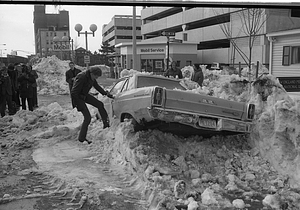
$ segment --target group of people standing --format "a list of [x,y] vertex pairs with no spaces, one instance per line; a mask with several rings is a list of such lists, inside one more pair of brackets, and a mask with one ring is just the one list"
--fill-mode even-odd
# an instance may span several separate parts
[[36,71],[31,68],[33,67],[29,64],[24,64],[17,63],[13,64],[9,64],[7,67],[3,65],[0,70],[0,111],[1,117],[4,117],[8,108],[8,115],[13,115],[22,107],[23,111],[27,109],[31,111],[38,107],[37,90],[37,81],[38,75]]
[[[181,70],[176,66],[176,62],[174,61],[173,61],[170,68],[166,70],[165,75],[163,76],[176,78],[180,79],[184,79],[182,78],[184,77]],[[191,80],[198,83],[201,87],[204,79],[204,75],[201,68],[199,64],[193,64],[194,74],[191,76]]]

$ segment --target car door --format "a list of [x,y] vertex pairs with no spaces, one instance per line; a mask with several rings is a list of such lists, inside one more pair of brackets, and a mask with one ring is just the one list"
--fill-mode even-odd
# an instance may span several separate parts
[[124,79],[119,80],[112,88],[110,91],[110,95],[111,93],[114,97],[114,99],[112,99],[106,96],[103,97],[102,101],[110,119],[113,119],[115,115],[114,109],[113,108],[113,104],[118,101],[121,93],[127,80],[129,79],[125,78],[122,78]]

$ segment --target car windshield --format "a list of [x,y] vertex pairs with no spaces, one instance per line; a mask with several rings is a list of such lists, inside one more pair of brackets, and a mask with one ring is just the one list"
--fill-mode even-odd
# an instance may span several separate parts
[[164,77],[159,78],[157,77],[151,77],[139,76],[138,79],[137,88],[153,86],[158,86],[163,87],[167,89],[175,89],[186,90],[186,88],[179,84],[180,80],[171,80]]

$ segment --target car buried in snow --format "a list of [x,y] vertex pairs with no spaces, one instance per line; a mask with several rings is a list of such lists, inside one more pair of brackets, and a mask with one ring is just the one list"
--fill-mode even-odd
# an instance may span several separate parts
[[252,121],[254,117],[255,105],[251,104],[227,100],[203,94],[195,93],[186,89],[178,79],[169,78],[158,75],[153,75],[142,73],[138,73],[120,79],[115,83],[109,91],[116,98],[112,99],[105,96],[101,99],[108,113],[110,119],[116,118],[122,122],[130,120],[136,130],[149,129],[154,129],[156,128],[165,132],[171,132],[178,135],[197,135],[238,134],[251,132],[252,125]]

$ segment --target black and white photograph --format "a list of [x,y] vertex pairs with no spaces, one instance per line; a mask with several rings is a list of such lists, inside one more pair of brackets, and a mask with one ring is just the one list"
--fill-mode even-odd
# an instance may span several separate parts
[[103,1],[97,0],[75,1],[11,1],[0,2],[0,210],[300,210],[300,2],[285,2],[175,1]]

